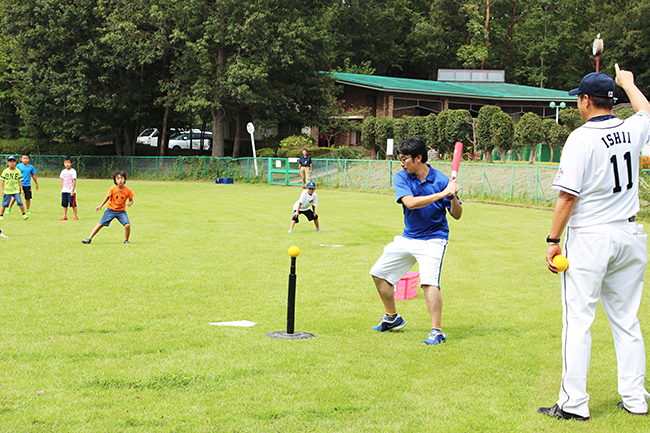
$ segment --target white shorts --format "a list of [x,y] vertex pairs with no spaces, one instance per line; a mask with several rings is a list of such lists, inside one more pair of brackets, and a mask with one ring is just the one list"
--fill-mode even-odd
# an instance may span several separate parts
[[448,243],[448,239],[438,239],[422,240],[408,239],[401,236],[395,236],[394,241],[386,246],[383,253],[370,270],[371,275],[385,280],[394,286],[412,267],[416,261],[419,265],[420,279],[420,285],[427,285],[440,287],[440,279],[444,254]]

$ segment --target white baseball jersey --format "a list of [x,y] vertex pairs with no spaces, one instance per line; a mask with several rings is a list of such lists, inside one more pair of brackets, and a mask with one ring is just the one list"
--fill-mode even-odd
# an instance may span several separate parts
[[639,155],[650,132],[650,114],[640,112],[624,121],[611,116],[600,116],[592,119],[569,136],[563,150],[559,169],[552,188],[578,197],[567,225],[563,250],[569,262],[569,268],[562,274],[563,338],[563,361],[562,380],[557,404],[563,411],[585,417],[589,416],[587,385],[586,379],[590,364],[591,344],[590,328],[596,313],[596,305],[600,302],[610,323],[614,339],[618,368],[618,390],[627,409],[640,413],[646,412],[648,407],[646,400],[650,395],[645,389],[645,347],[637,315],[642,295],[647,256],[647,237],[636,223],[627,220],[639,211],[638,189],[639,169]]
[[639,112],[625,121],[614,117],[599,121],[592,119],[570,134],[563,149],[559,169],[551,189],[563,191],[579,197],[567,225],[569,227],[583,227],[623,220],[635,215],[639,211],[638,189],[639,155],[649,137],[650,129],[650,113]]
[[303,190],[299,199],[294,203],[293,207],[294,213],[300,205],[300,210],[306,210],[313,206],[318,206],[318,200],[316,192],[310,195],[307,189]]

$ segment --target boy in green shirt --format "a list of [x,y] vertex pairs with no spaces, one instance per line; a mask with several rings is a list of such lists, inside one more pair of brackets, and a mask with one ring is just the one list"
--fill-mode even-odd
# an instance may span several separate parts
[[4,215],[5,210],[9,205],[12,198],[14,198],[21,210],[23,217],[25,220],[29,218],[25,213],[25,208],[22,201],[21,194],[23,193],[22,182],[22,174],[16,167],[16,160],[14,156],[9,156],[7,159],[8,168],[4,170],[0,176],[0,193],[3,197],[0,209],[0,220],[2,220]]

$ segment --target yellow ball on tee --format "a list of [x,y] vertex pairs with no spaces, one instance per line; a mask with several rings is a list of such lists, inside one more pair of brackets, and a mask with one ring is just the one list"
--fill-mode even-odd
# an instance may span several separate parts
[[554,265],[558,268],[558,271],[563,272],[567,269],[569,264],[567,258],[562,255],[557,254],[559,255],[554,256],[552,261]]
[[296,246],[291,246],[288,250],[288,254],[292,257],[297,257],[300,253],[300,251],[298,247]]

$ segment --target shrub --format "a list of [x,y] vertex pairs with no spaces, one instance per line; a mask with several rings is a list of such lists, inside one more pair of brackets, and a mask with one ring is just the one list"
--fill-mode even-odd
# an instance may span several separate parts
[[297,148],[301,150],[303,148],[312,147],[314,144],[314,140],[310,136],[303,134],[298,135],[294,135],[287,137],[280,142],[280,148],[296,149]]
[[622,119],[626,119],[634,115],[635,113],[634,109],[630,106],[626,106],[628,107],[623,107],[617,110],[616,110],[614,114],[619,118]]
[[270,148],[263,148],[258,150],[257,151],[257,156],[260,157],[274,157],[276,156],[276,152],[274,149]]
[[[303,147],[289,148],[281,147],[277,152],[277,157],[286,158],[297,158],[301,156]],[[310,155],[313,159],[327,153],[331,152],[331,148],[321,147],[306,147],[308,155]]]
[[0,140],[0,154],[11,154],[16,155],[24,153],[31,154],[37,154],[37,146],[35,141],[30,139],[20,138],[22,139],[10,140]]

